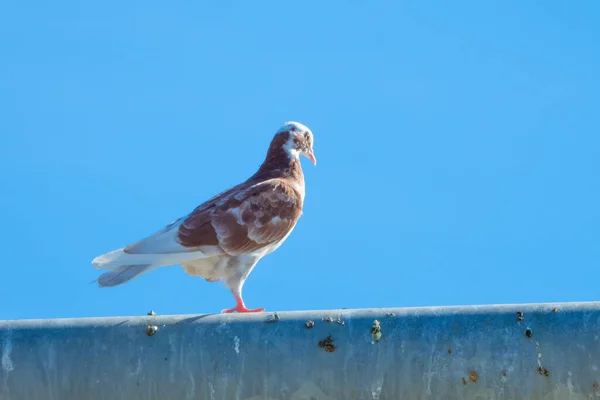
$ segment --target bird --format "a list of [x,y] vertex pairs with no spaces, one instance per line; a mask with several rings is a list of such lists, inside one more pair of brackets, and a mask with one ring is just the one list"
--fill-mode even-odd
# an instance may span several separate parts
[[100,287],[113,287],[127,282],[144,274],[165,266],[180,265],[188,275],[201,277],[210,282],[223,281],[235,298],[235,307],[222,310],[223,313],[263,312],[264,308],[248,309],[241,295],[244,283],[261,258],[275,251],[290,235],[302,214],[305,197],[305,182],[300,157],[307,157],[316,167],[316,160],[313,148],[314,140],[312,130],[297,121],[285,122],[274,134],[263,162],[255,173],[245,181],[218,194],[198,206],[188,214],[170,223],[151,235],[119,249],[108,252],[93,259],[92,264],[95,269],[109,271],[102,274],[96,281]]

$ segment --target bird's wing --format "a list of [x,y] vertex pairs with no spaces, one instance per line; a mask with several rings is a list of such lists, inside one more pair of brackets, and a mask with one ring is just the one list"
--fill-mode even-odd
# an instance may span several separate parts
[[185,218],[178,228],[178,240],[184,247],[193,248],[218,245],[228,255],[234,256],[259,250],[285,238],[294,226],[300,216],[302,209],[302,199],[299,193],[290,185],[281,179],[272,179],[232,192],[227,196],[216,201],[213,207],[209,208],[200,207]]
[[[215,240],[208,240],[200,246],[182,246],[178,239],[179,229],[182,224],[193,214],[210,215],[211,210],[215,205],[228,199],[232,194],[237,192],[245,186],[241,184],[225,191],[213,197],[196,208],[193,212],[174,221],[153,234],[122,249],[126,254],[165,254],[184,253],[202,251],[207,255],[216,255],[223,252],[218,248]],[[211,248],[206,249],[207,245]]]
[[177,236],[178,228],[187,216],[185,216],[176,220],[149,236],[125,247],[123,251],[128,254],[162,254],[185,253],[199,250],[197,249],[182,246],[177,240]]

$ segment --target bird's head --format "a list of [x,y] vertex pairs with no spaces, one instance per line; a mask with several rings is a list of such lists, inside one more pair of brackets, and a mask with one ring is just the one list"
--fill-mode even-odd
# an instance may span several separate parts
[[301,155],[306,157],[316,165],[316,160],[313,149],[313,135],[310,129],[304,125],[297,122],[287,122],[277,131],[276,136],[284,136],[285,140],[283,143],[283,148],[288,157],[298,159]]

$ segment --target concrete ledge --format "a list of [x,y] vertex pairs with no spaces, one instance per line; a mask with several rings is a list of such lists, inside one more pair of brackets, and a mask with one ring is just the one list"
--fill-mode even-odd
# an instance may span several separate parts
[[578,400],[600,398],[600,307],[599,303],[584,303],[313,311],[228,315],[143,316],[135,317],[0,321],[1,358],[0,400],[80,400],[251,399],[307,399],[411,399]]

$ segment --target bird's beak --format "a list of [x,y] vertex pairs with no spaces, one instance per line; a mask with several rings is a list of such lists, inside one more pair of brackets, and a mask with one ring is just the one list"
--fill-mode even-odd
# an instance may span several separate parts
[[316,166],[316,160],[313,149],[310,149],[308,153],[306,155],[307,158],[312,161],[315,166]]

